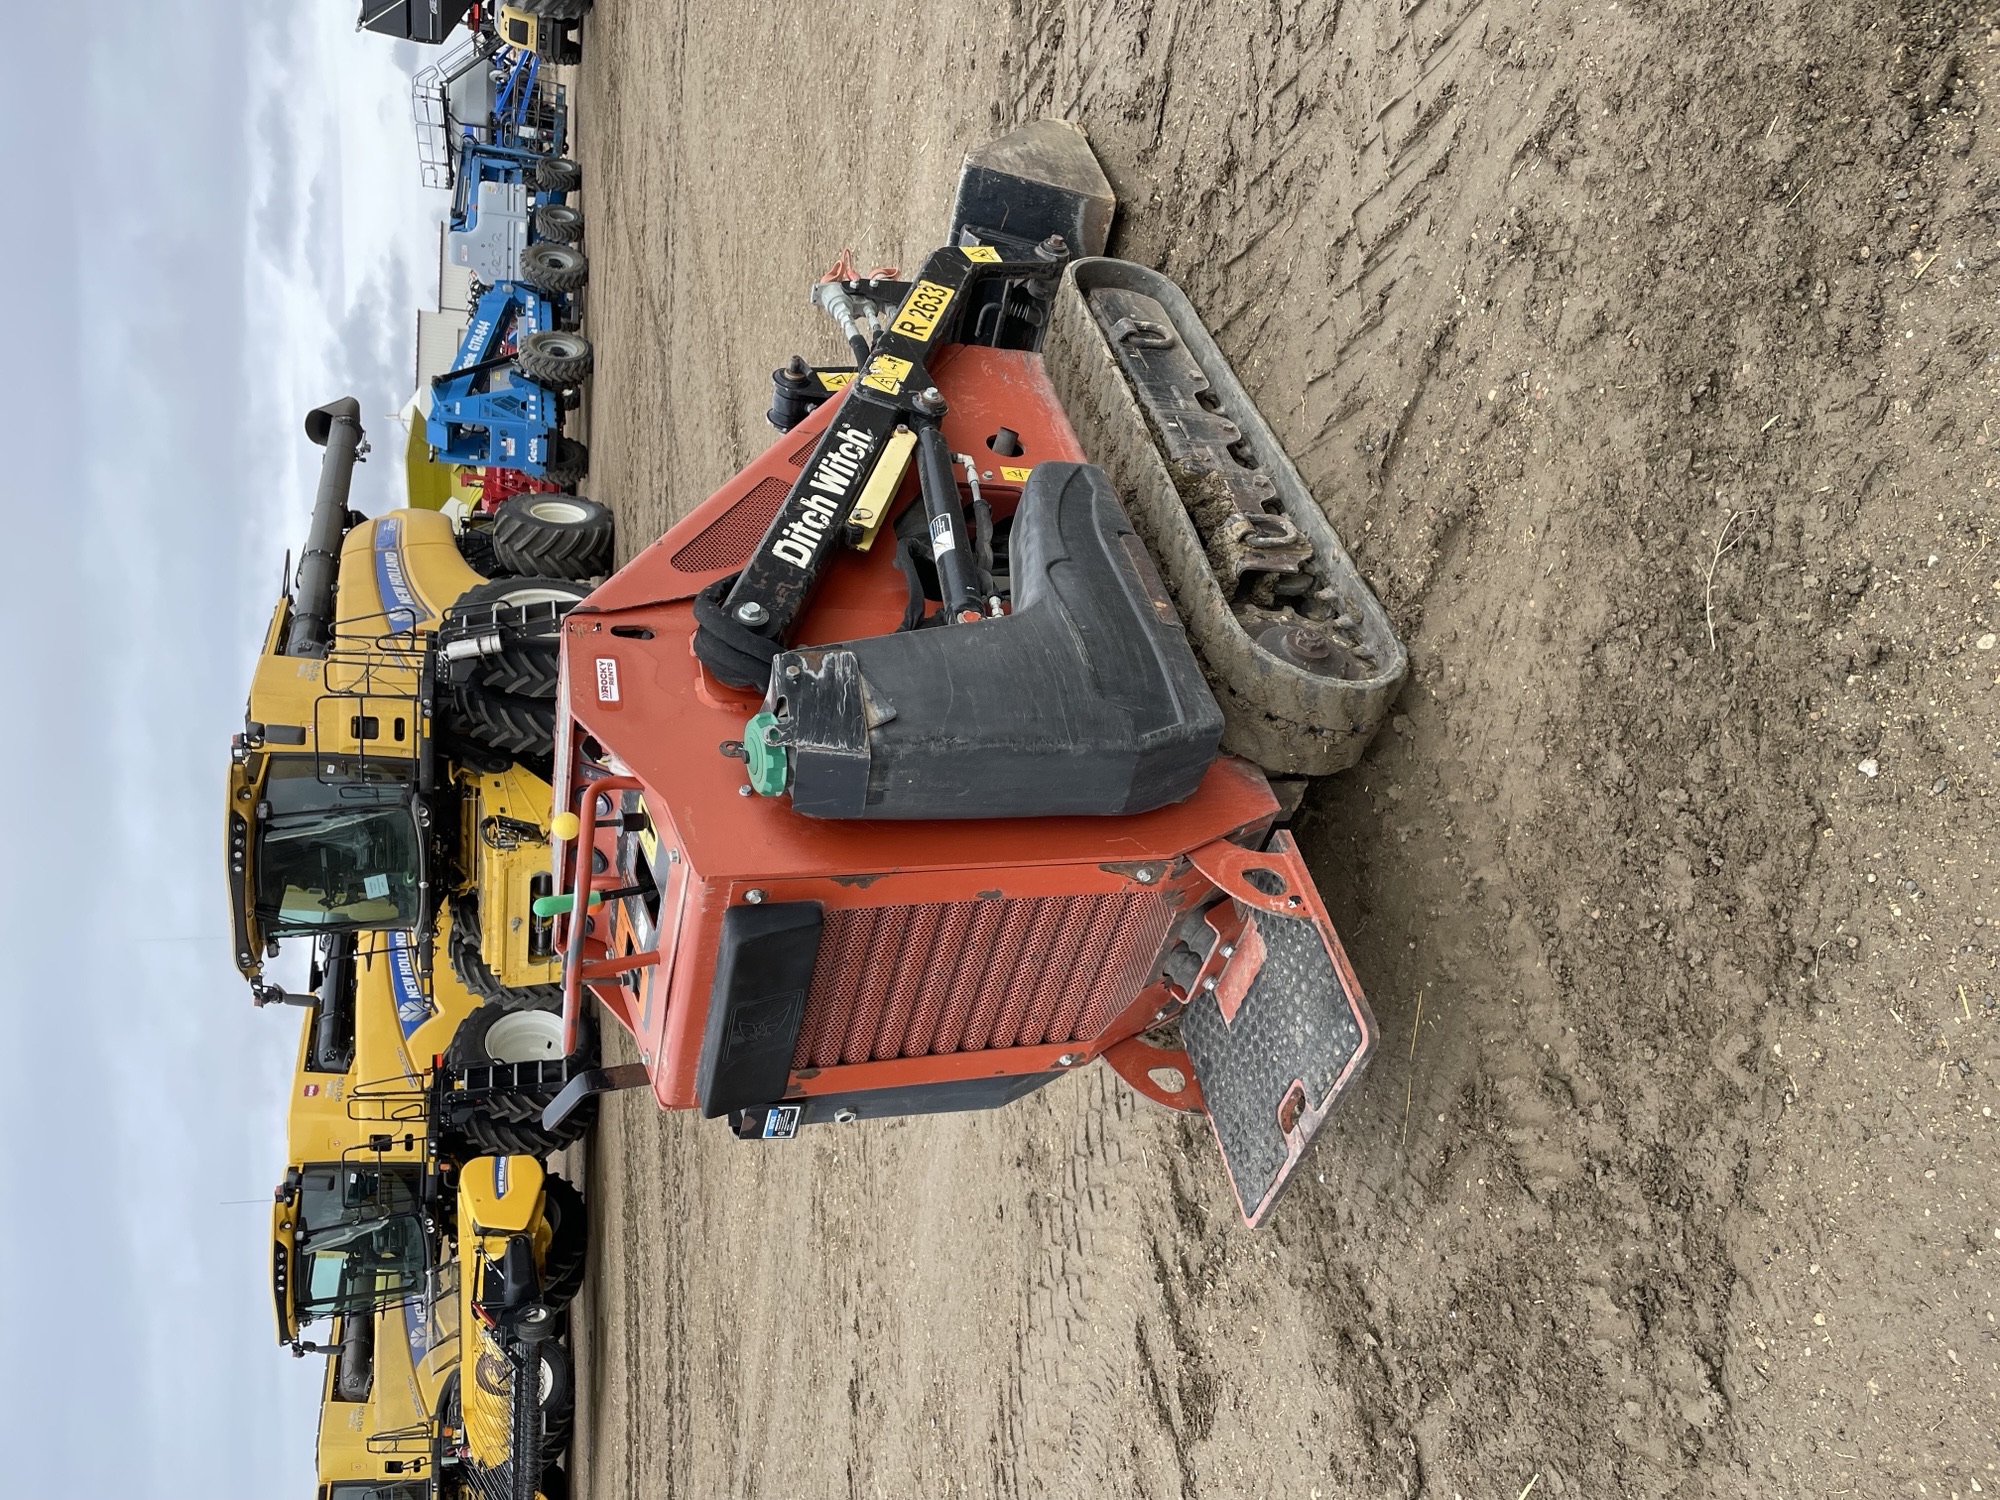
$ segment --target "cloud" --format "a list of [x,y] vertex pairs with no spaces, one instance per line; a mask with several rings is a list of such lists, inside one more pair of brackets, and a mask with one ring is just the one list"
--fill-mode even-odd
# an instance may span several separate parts
[[0,1276],[17,1289],[0,1383],[0,1437],[9,1452],[8,1492],[30,1495],[310,1493],[320,1371],[273,1348],[268,1277],[268,1188],[283,1162],[282,1117],[299,1017],[255,1014],[228,960],[217,803],[227,750],[286,549],[300,538],[319,453],[298,434],[301,413],[350,381],[380,413],[405,397],[415,308],[428,295],[438,201],[417,187],[406,109],[411,49],[353,33],[345,5],[271,6],[241,0],[100,0],[86,28],[60,7],[9,16],[22,117],[65,122],[38,144],[35,292],[17,307],[17,344],[39,351],[34,369],[5,374],[19,442],[7,468],[8,566],[0,618],[20,650],[10,682],[17,721],[0,741],[16,847],[0,897],[11,979],[1,1002],[21,1067],[0,1098],[0,1184],[16,1232],[0,1237]]

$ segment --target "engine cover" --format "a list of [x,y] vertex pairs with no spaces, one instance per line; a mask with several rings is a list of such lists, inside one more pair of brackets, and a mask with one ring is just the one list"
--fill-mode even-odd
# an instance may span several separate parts
[[1101,468],[1053,461],[1036,467],[1021,496],[1013,530],[1014,609],[1008,616],[784,652],[777,656],[766,704],[791,752],[793,810],[819,818],[922,819],[1132,814],[1179,802],[1194,793],[1217,750],[1223,720],[1159,578]]

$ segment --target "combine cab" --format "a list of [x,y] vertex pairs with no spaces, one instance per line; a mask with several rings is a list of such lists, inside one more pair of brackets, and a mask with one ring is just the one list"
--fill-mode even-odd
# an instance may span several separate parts
[[909,280],[836,273],[816,294],[858,353],[851,380],[793,364],[777,374],[776,420],[795,423],[775,445],[565,619],[552,838],[568,1023],[591,993],[635,1038],[643,1064],[578,1077],[547,1118],[599,1089],[647,1083],[662,1106],[724,1119],[743,1138],[784,1139],[809,1124],[999,1106],[1101,1058],[1151,1100],[1209,1116],[1245,1220],[1260,1223],[1375,1042],[1371,1013],[1284,818],[1300,781],[1356,760],[1400,685],[1405,658],[1379,606],[1179,290],[1146,269],[1102,257],[1114,201],[1087,143],[1072,127],[1041,121],[968,157],[948,240]]

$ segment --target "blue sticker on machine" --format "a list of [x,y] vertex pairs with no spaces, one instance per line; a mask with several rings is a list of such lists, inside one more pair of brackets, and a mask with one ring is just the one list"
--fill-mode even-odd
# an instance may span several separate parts
[[398,1020],[405,1039],[437,1013],[437,1007],[423,989],[417,971],[416,956],[407,933],[398,931],[390,933],[388,947],[389,972]]
[[388,516],[377,521],[374,539],[374,549],[378,591],[390,631],[399,633],[414,631],[418,622],[427,613],[407,577],[402,550],[403,523],[400,517]]
[[762,1136],[768,1140],[796,1138],[803,1106],[793,1105],[769,1106]]
[[405,1329],[405,1335],[413,1365],[420,1368],[429,1352],[432,1344],[428,1317],[419,1299],[407,1299],[400,1305]]

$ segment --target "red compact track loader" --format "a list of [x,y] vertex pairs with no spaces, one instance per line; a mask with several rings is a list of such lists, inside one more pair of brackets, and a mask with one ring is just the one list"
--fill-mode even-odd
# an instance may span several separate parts
[[1156,272],[1104,256],[1114,197],[1080,131],[1042,120],[968,155],[947,240],[910,279],[838,266],[813,296],[849,336],[853,370],[814,370],[797,358],[774,375],[779,441],[565,618],[556,758],[555,913],[571,1030],[588,994],[632,1033],[643,1062],[579,1075],[549,1109],[551,1124],[593,1091],[649,1083],[661,1106],[725,1118],[743,1138],[786,1138],[806,1124],[1000,1106],[1100,1057],[1147,1098],[1209,1116],[1245,1220],[1260,1223],[1376,1039],[1367,1003],[1283,817],[1303,783],[1357,760],[1400,685],[1406,658],[1383,611],[1183,295]]

